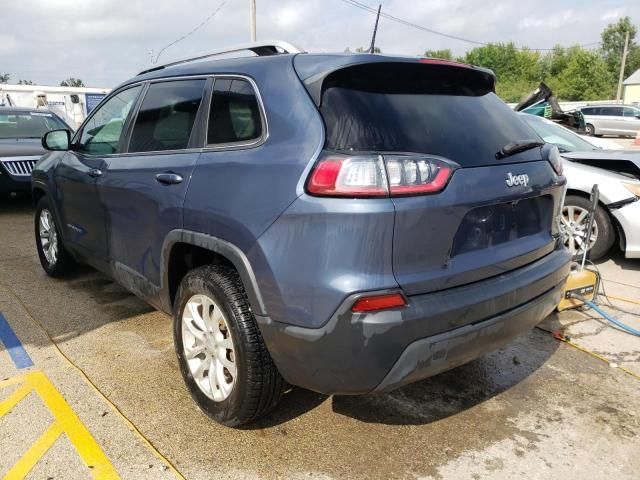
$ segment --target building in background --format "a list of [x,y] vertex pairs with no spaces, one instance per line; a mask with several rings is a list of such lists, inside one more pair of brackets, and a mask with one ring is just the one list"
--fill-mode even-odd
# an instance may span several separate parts
[[72,87],[60,87],[32,85],[22,85],[0,84],[0,106],[12,106],[38,109],[45,108],[54,112],[66,121],[72,128],[76,129],[90,112],[109,93],[110,89],[102,88]]
[[623,103],[629,105],[640,105],[640,69],[638,69],[629,77],[623,82]]

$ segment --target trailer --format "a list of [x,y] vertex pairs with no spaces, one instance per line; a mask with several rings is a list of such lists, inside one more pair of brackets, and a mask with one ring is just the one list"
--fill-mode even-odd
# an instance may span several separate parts
[[111,90],[107,88],[99,88],[52,86],[5,84],[0,84],[0,106],[23,107],[37,109],[47,109],[55,113],[76,130],[86,117]]

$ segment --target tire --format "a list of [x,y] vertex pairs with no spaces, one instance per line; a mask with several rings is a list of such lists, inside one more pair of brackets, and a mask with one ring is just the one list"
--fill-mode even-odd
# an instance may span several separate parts
[[595,129],[593,125],[591,124],[587,124],[585,128],[587,136],[595,136]]
[[[595,261],[603,257],[611,248],[615,240],[615,233],[610,219],[607,213],[601,206],[597,206],[595,211],[594,222],[595,225],[593,230],[596,234],[595,242],[589,250],[588,258]],[[590,203],[589,199],[579,196],[571,195],[566,195],[565,202],[563,208],[563,218],[562,223],[565,236],[565,242],[576,258],[582,257],[582,248],[576,248],[576,242],[572,242],[570,238],[572,226],[566,223],[570,220],[572,206],[574,220],[578,220],[581,213],[588,211],[590,207]],[[585,217],[580,223],[585,225],[586,219]],[[574,230],[576,225],[573,226]]]
[[[234,269],[219,265],[208,265],[193,270],[187,274],[180,284],[174,304],[174,344],[182,376],[192,397],[203,412],[220,424],[231,427],[236,427],[252,421],[264,415],[276,405],[284,391],[285,383],[272,360],[250,308],[240,277]],[[202,334],[204,325],[213,325],[208,334]],[[203,320],[205,308],[208,312],[208,323]],[[209,376],[210,370],[215,370],[216,376]]]
[[41,265],[47,274],[52,277],[61,277],[72,271],[77,264],[65,247],[48,198],[43,197],[37,202],[34,225],[37,250]]

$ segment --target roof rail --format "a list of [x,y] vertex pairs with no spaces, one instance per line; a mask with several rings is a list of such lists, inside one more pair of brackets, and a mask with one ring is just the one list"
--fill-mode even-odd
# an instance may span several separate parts
[[258,42],[243,44],[227,48],[217,50],[198,56],[188,58],[157,66],[142,71],[137,75],[140,75],[154,71],[160,70],[168,67],[200,60],[215,56],[244,51],[250,51],[254,53],[258,56],[267,56],[280,54],[305,53],[305,51],[287,42],[276,40],[272,41]]

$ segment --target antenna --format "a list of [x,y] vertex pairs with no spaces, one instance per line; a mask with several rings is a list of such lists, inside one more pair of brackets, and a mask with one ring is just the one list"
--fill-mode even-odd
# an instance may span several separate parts
[[369,53],[373,54],[375,50],[375,43],[378,25],[379,20],[381,12],[381,4],[379,4],[374,29],[370,47],[369,49]]

